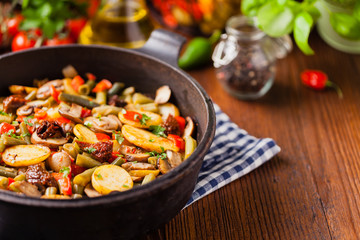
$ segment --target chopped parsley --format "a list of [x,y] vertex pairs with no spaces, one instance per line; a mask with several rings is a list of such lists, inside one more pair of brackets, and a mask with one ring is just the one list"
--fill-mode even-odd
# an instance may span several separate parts
[[83,124],[86,126],[90,128],[92,127],[92,123],[88,121],[87,121]]
[[33,119],[34,117],[35,116],[31,116],[24,118],[24,123],[29,126],[32,127],[33,125],[33,123],[29,122],[29,119]]
[[124,184],[125,185],[121,185],[125,188],[129,188],[129,186]]
[[15,139],[20,139],[21,137],[22,136],[18,136],[15,134],[13,129],[9,130],[6,134],[10,137],[17,138]]
[[142,125],[146,125],[146,122],[151,119],[150,117],[145,114],[142,114],[142,116],[139,120],[141,124]]
[[68,176],[70,173],[70,168],[68,167],[64,167],[60,169],[59,173],[63,173],[63,178],[69,177]]
[[125,156],[121,154],[116,154],[117,157],[119,157],[123,158]]
[[85,151],[89,153],[93,153],[97,150],[95,148],[91,147],[87,147],[83,149],[85,150],[83,151]]
[[18,121],[12,121],[12,123],[10,124],[14,125],[18,125]]
[[122,144],[124,140],[124,138],[121,132],[119,132],[113,131],[114,137],[116,141],[120,144]]
[[31,136],[31,134],[29,133],[25,133],[21,135],[23,138],[29,136]]
[[149,139],[149,142],[154,142],[156,140],[152,139]]
[[162,153],[158,153],[157,151],[147,152],[147,154],[148,154],[152,157],[160,158],[164,160],[167,158],[167,154],[165,153],[165,149],[162,147],[160,147],[162,151]]
[[101,174],[100,173],[95,176],[99,179],[103,179]]
[[151,125],[149,128],[150,131],[157,136],[165,137],[166,138],[167,136],[164,131],[167,130],[159,125]]
[[101,121],[102,119],[101,120],[102,116],[101,114],[97,116],[98,120]]
[[2,110],[0,110],[0,115],[4,115],[7,116],[10,115]]

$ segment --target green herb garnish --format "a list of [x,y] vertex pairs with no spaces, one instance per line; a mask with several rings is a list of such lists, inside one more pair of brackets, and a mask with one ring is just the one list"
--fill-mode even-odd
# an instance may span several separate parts
[[121,132],[119,132],[113,131],[114,137],[116,141],[120,144],[122,144],[124,140],[124,138]]
[[103,179],[101,175],[102,174],[98,174],[95,176],[99,179]]
[[151,125],[149,128],[150,131],[157,136],[165,137],[166,138],[167,136],[164,131],[167,130],[159,125]]
[[15,134],[13,129],[9,130],[6,134],[10,137],[17,138],[15,139],[20,139],[21,137],[22,136],[18,136]]
[[140,120],[141,125],[146,125],[146,122],[151,119],[150,117],[145,114],[142,114],[142,117],[138,120]]
[[125,188],[129,188],[129,186],[124,184],[125,185],[121,185]]
[[63,178],[66,178],[70,173],[70,168],[68,167],[64,167],[60,169],[59,173],[63,173]]
[[8,116],[10,114],[8,114],[2,110],[0,110],[0,115],[3,115]]
[[93,153],[97,150],[95,148],[91,147],[87,147],[83,149],[85,150],[83,151],[85,151],[89,153]]
[[162,151],[162,153],[158,153],[157,151],[147,152],[147,154],[148,154],[152,157],[160,158],[164,160],[167,158],[167,155],[164,148],[162,147],[160,147]]
[[12,121],[12,125],[17,125],[19,123],[16,121]]
[[33,119],[34,117],[35,116],[31,116],[24,118],[24,123],[29,126],[32,127],[33,125],[33,123],[29,122],[29,119]]
[[86,126],[90,128],[92,127],[92,123],[88,121],[87,121],[83,124]]
[[152,139],[149,139],[149,142],[154,142],[156,140]]
[[102,114],[101,116],[101,113],[98,117],[97,115],[98,120],[101,121]]

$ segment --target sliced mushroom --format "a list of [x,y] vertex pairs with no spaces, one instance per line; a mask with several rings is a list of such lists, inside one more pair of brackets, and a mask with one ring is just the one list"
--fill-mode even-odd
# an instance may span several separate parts
[[68,142],[68,138],[52,138],[42,139],[37,135],[36,131],[32,134],[31,139],[31,143],[36,144],[40,144],[46,146],[50,148],[56,148],[63,145]]
[[158,88],[156,92],[155,103],[159,104],[163,104],[168,102],[171,96],[171,90],[168,85],[161,86],[163,87]]
[[87,196],[91,198],[95,197],[99,197],[103,195],[101,194],[94,189],[91,184],[90,182],[85,188],[84,191]]
[[171,150],[167,150],[166,153],[168,160],[169,165],[170,163],[171,168],[175,168],[176,167],[182,163],[182,160],[181,153],[172,151]]
[[162,174],[165,174],[172,170],[172,169],[168,161],[167,160],[167,159],[158,158],[157,164],[158,168]]
[[73,122],[82,124],[83,122],[81,119],[81,117],[82,107],[79,105],[73,103],[71,107],[72,108],[65,107],[67,106],[62,106],[58,111],[60,115],[68,119],[73,121]]
[[38,90],[36,96],[39,99],[45,99],[51,96],[51,86],[54,86],[56,90],[61,91],[65,90],[64,89],[64,87],[63,80],[54,80],[50,81],[41,86]]
[[75,68],[71,65],[68,65],[62,69],[62,72],[65,78],[73,78],[78,75],[78,73]]
[[141,163],[135,162],[128,162],[124,163],[120,166],[123,168],[127,171],[134,170],[154,170],[156,169],[152,164],[140,162]]
[[191,118],[190,117],[186,117],[187,124],[186,125],[185,130],[184,128],[183,138],[185,138],[187,136],[191,136],[193,134],[194,128],[194,124]]
[[28,196],[33,197],[41,197],[42,195],[40,191],[38,190],[37,186],[34,185],[25,181],[16,181],[18,182],[14,182],[15,186],[13,186],[21,192]]
[[121,122],[119,126],[119,122],[116,116],[112,117],[114,115],[108,115],[110,116],[98,117],[88,117],[84,119],[84,122],[88,122],[90,126],[90,128],[96,132],[111,133],[121,128]]
[[118,129],[121,129],[122,125],[122,124],[118,117],[114,115],[108,115],[108,118],[110,118],[117,122],[118,124]]
[[47,101],[41,100],[36,100],[34,101],[29,102],[25,105],[33,106],[32,107],[36,108],[40,108],[46,105],[47,103]]
[[20,116],[28,116],[33,114],[34,112],[34,107],[29,105],[25,105],[17,109],[16,114]]
[[130,162],[136,161],[139,162],[147,162],[147,160],[150,156],[149,154],[145,153],[140,153],[138,154],[125,154],[125,159]]

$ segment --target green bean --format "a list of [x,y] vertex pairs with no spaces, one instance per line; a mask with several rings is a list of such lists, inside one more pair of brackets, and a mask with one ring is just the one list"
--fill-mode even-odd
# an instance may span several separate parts
[[6,114],[8,115],[0,115],[0,123],[4,122],[8,123],[12,123],[12,122],[14,118],[15,117],[11,114]]
[[124,88],[125,84],[121,82],[117,82],[113,83],[113,84],[112,88],[108,90],[108,95],[111,96],[112,96],[120,92],[120,90]]
[[49,108],[57,103],[55,99],[51,96],[46,100],[45,101],[44,107],[45,106]]
[[94,80],[88,80],[85,84],[89,86],[90,91],[95,87],[96,83]]
[[82,197],[82,195],[80,194],[72,194],[71,197],[73,199],[81,199]]
[[82,154],[78,154],[76,160],[76,164],[82,167],[90,168],[102,165],[100,162],[92,158],[84,153]]
[[63,150],[67,152],[72,158],[76,159],[76,158],[78,154],[80,149],[79,148],[76,142],[72,142],[74,143],[67,143],[63,145]]
[[45,191],[45,195],[56,195],[57,193],[57,188],[55,187],[47,187]]
[[1,138],[0,140],[0,153],[1,153],[5,150],[6,146],[4,143],[4,142]]
[[101,106],[97,102],[89,100],[77,95],[69,94],[65,93],[61,93],[59,96],[59,99],[62,101],[68,102],[75,103],[84,107],[91,109],[95,107]]
[[23,123],[20,123],[20,130],[22,135],[24,139],[27,144],[31,144],[31,136],[28,130],[27,126],[25,122],[21,122]]
[[106,97],[107,99],[107,95],[106,91],[99,91],[101,92],[97,92],[96,95],[96,102],[102,105],[106,104],[107,100]]
[[135,88],[133,87],[129,87],[125,89],[124,90],[122,93],[122,95],[130,95],[134,93],[135,92]]
[[1,166],[0,167],[0,176],[15,178],[17,175],[17,170],[13,168],[9,168]]
[[10,180],[6,177],[0,176],[0,188],[3,189],[7,189],[9,181]]
[[1,137],[2,140],[4,144],[8,146],[21,145],[25,145],[28,143],[25,140],[19,139],[5,135],[4,133]]
[[154,100],[140,93],[134,93],[132,97],[133,103],[136,104],[142,104],[153,103],[154,101]]
[[154,180],[155,180],[156,177],[155,174],[151,173],[147,175],[146,175],[143,180],[142,183],[142,185],[146,184]]
[[21,175],[17,175],[14,179],[14,181],[22,181],[26,180],[26,178],[25,174],[19,174]]
[[118,157],[110,164],[114,165],[121,166],[125,161],[123,157]]
[[85,187],[91,180],[92,175],[95,170],[98,167],[93,167],[95,168],[88,169],[85,171],[75,176],[72,183],[80,185]]
[[156,113],[160,113],[159,112],[158,104],[154,103],[148,103],[146,104],[136,104],[135,107],[136,109],[144,111],[148,111]]
[[77,184],[73,184],[73,193],[79,194],[83,194],[84,192],[84,186],[79,185]]
[[101,105],[103,106],[96,107],[92,109],[92,114],[95,115],[107,116],[108,115],[113,114],[117,116],[122,110],[122,108],[114,106],[106,105]]
[[25,98],[25,100],[31,101],[36,99],[36,95],[37,91],[33,90],[35,91],[30,92]]
[[78,92],[82,95],[89,95],[89,94],[91,90],[90,91],[90,86],[86,84],[82,84],[84,85],[80,85],[78,89]]

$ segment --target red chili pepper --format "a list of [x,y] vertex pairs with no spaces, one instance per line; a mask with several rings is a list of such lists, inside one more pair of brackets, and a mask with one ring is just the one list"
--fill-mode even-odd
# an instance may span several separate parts
[[12,125],[8,123],[4,122],[0,124],[0,134],[7,133],[11,130],[13,130],[15,133],[15,127]]
[[85,83],[84,79],[80,76],[78,75],[76,76],[72,79],[71,84],[72,88],[77,92],[78,92],[79,87]]
[[184,118],[180,116],[175,116],[175,118],[178,123],[180,130],[181,134],[183,134],[185,127],[186,122]]
[[110,140],[110,136],[106,135],[108,134],[100,133],[95,133],[96,136],[99,141],[106,141]]
[[175,145],[177,147],[182,151],[186,150],[185,149],[185,142],[180,136],[172,134],[168,134],[167,138],[172,141]]
[[127,111],[125,112],[127,113],[123,114],[124,118],[125,118],[132,121],[138,122],[142,119],[142,115],[140,113],[133,111]]
[[85,171],[86,169],[86,168],[79,166],[73,163],[72,163],[70,167],[70,171],[73,177],[74,176],[75,176]]
[[60,187],[60,192],[65,195],[72,195],[72,190],[70,178],[70,174],[64,177],[64,174],[62,173],[52,173],[53,176],[57,181]]
[[82,108],[81,114],[81,118],[85,118],[92,115],[92,113],[91,109]]
[[50,85],[51,89],[51,94],[54,99],[57,103],[60,103],[59,97],[60,93],[60,91],[59,91],[52,85]]
[[306,70],[301,73],[301,78],[302,82],[304,85],[316,90],[322,90],[328,87],[334,88],[337,91],[339,98],[343,98],[343,94],[340,88],[333,82],[329,81],[328,75],[325,73],[321,71],[317,70]]
[[93,92],[98,93],[96,92],[100,92],[110,89],[112,87],[112,83],[108,80],[106,79],[101,80],[97,85],[96,85],[92,91]]

